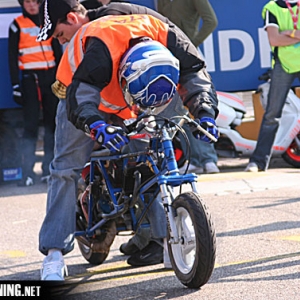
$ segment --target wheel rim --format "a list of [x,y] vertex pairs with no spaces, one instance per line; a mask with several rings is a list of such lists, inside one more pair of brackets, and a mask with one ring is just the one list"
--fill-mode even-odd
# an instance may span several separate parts
[[84,253],[89,254],[91,250],[90,247],[89,247],[82,243],[80,243],[81,248]]
[[299,162],[300,162],[300,151],[295,142],[293,142],[289,147],[286,152],[289,157],[293,160]]
[[176,226],[178,231],[179,240],[178,244],[171,244],[173,257],[175,261],[177,267],[181,273],[185,274],[189,273],[192,269],[195,261],[196,251],[196,241],[195,232],[192,220],[187,210],[180,206],[176,211],[177,215],[175,219]]

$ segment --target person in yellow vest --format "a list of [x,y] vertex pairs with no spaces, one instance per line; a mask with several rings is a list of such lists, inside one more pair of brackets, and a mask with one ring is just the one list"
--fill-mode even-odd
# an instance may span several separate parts
[[40,107],[42,107],[44,132],[44,153],[42,165],[42,180],[46,181],[49,174],[49,167],[50,163],[53,158],[54,145],[55,118],[58,101],[56,96],[52,93],[51,86],[55,79],[56,68],[59,63],[62,53],[61,47],[57,41],[52,39],[45,41],[37,42],[36,38],[39,31],[39,5],[37,0],[18,0],[22,8],[22,14],[13,20],[9,28],[9,38],[8,42],[9,50],[9,64],[10,76],[13,89],[13,96],[16,103],[22,106],[23,112],[23,116],[24,130],[22,138],[22,143],[19,148],[22,153],[22,179],[19,185],[24,186],[34,185],[35,179],[35,174],[33,170],[36,161],[35,152],[38,133],[40,113]]
[[[40,233],[40,241],[39,250],[47,256],[44,260],[42,270],[42,280],[64,280],[65,268],[63,256],[72,250],[74,246],[73,238],[75,213],[73,209],[74,205],[75,178],[77,173],[73,166],[70,170],[70,162],[75,160],[85,162],[89,158],[94,144],[93,140],[114,151],[118,151],[120,147],[126,144],[128,140],[122,129],[115,126],[121,119],[130,117],[132,112],[127,108],[129,104],[125,100],[119,83],[117,71],[119,66],[116,61],[120,59],[129,46],[139,41],[141,34],[162,42],[161,47],[164,45],[178,57],[180,62],[180,93],[193,115],[199,118],[206,117],[212,122],[209,127],[217,135],[216,128],[213,124],[218,112],[217,107],[217,99],[211,79],[197,50],[180,30],[161,15],[144,7],[130,4],[117,6],[111,4],[105,8],[106,15],[114,13],[127,15],[134,13],[148,13],[162,19],[162,22],[154,18],[146,21],[147,25],[143,31],[145,20],[141,19],[138,24],[131,24],[127,30],[124,23],[118,30],[111,24],[107,24],[102,33],[108,37],[112,31],[119,36],[114,37],[117,44],[105,39],[105,43],[95,37],[87,40],[99,40],[101,53],[89,58],[81,53],[81,46],[73,41],[78,41],[78,36],[73,36],[79,28],[83,26],[80,8],[76,0],[52,1],[45,0],[41,8],[41,14],[45,20],[37,39],[46,40],[52,36],[57,38],[61,44],[71,41],[63,56],[56,76],[60,81],[58,85],[71,87],[73,74],[80,76],[91,75],[92,85],[80,83],[80,87],[90,87],[92,94],[87,98],[88,102],[79,106],[88,108],[82,111],[84,115],[88,112],[93,114],[90,125],[83,126],[84,130],[74,130],[75,127],[66,123],[66,105],[74,106],[70,101],[65,101],[66,96],[63,91],[59,97],[63,99],[59,103],[57,120],[62,124],[58,127],[61,134],[57,136],[56,145],[60,155],[53,160],[51,175],[52,189],[48,190],[48,209]],[[148,246],[130,257],[140,259],[141,253],[152,258],[153,248],[151,242]],[[161,222],[151,224],[151,231],[166,231],[162,223],[164,215],[161,216]],[[105,123],[107,116],[114,117],[114,125]],[[95,66],[95,73],[88,70],[91,66],[90,58]],[[150,261],[140,261],[135,264],[150,265]],[[81,70],[81,64],[87,58],[88,64]],[[86,136],[87,130],[92,135],[93,141]],[[95,87],[96,81],[100,84],[102,88]],[[62,183],[57,182],[63,173]],[[166,59],[173,57],[169,51]],[[112,51],[108,47],[117,47]],[[169,99],[172,93],[168,90]],[[115,53],[112,58],[109,53]],[[93,80],[94,75],[99,79]],[[133,36],[139,37],[136,41]]]
[[250,159],[245,171],[250,172],[267,171],[272,153],[273,145],[278,128],[284,104],[290,88],[296,78],[300,79],[300,50],[299,46],[300,38],[300,17],[299,19],[300,3],[298,0],[279,0],[277,1],[270,1],[263,7],[262,16],[265,22],[265,26],[272,51],[272,69],[270,87],[268,95],[267,106],[263,118],[256,147]]

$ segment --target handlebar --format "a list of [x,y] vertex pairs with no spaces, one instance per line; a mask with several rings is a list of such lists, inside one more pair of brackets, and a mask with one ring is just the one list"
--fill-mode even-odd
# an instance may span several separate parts
[[[137,117],[139,118],[126,120],[125,119],[124,123],[126,127],[130,132],[128,135],[128,137],[132,138],[136,135],[140,133],[144,128],[149,127],[156,127],[150,124],[155,121],[155,115],[153,115],[151,110],[149,110]],[[175,118],[180,118],[179,122],[175,125],[180,127],[185,123],[186,123],[191,126],[196,127],[200,132],[204,134],[208,137],[214,142],[217,142],[217,139],[211,134],[192,119],[186,115],[178,117]],[[174,131],[176,132],[176,128]]]

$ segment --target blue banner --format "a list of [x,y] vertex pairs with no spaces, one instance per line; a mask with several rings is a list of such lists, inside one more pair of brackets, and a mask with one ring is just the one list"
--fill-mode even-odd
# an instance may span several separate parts
[[217,0],[210,0],[218,19],[218,26],[211,36],[200,47],[207,64],[208,69],[214,81],[217,90],[226,91],[236,91],[255,90],[261,82],[257,78],[268,69],[271,67],[271,61],[270,48],[266,32],[263,28],[264,24],[261,14],[263,6],[269,1],[267,0],[243,1],[239,0],[223,1]]

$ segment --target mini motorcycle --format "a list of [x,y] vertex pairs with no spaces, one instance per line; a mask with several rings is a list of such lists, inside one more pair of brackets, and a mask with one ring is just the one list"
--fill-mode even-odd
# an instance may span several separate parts
[[[174,146],[173,139],[179,130],[187,140],[187,138],[181,126],[185,122],[209,135],[205,130],[187,116],[183,116],[167,119],[154,115],[153,110],[148,109],[136,119],[125,124],[131,139],[138,138],[146,139],[148,146],[142,151],[134,153],[126,153],[126,151],[113,155],[105,148],[92,153],[90,161],[83,170],[78,193],[76,221],[77,230],[75,234],[82,256],[90,263],[98,265],[104,262],[108,255],[110,247],[117,235],[129,231],[132,235],[141,226],[150,226],[145,217],[149,208],[155,199],[160,196],[164,209],[167,221],[167,247],[172,267],[177,277],[182,284],[190,288],[198,288],[204,285],[209,279],[214,268],[216,251],[216,237],[211,215],[206,205],[198,193],[196,186],[197,174],[180,174],[174,152]],[[183,185],[189,187],[190,191],[181,192]],[[177,196],[175,190],[179,190]]]
[[[242,100],[236,95],[231,93],[217,92],[219,101],[219,115],[216,120],[220,135],[218,142],[214,145],[219,156],[229,157],[250,156],[253,152],[256,146],[257,141],[255,139],[243,136],[243,128],[248,125],[249,131],[256,129],[253,123],[246,124],[244,117],[246,113],[246,108]],[[274,143],[272,151],[272,157],[282,156],[285,161],[295,167],[300,168],[300,100],[291,88],[288,94],[282,113],[279,126]],[[267,81],[261,84],[256,92],[260,97],[261,104],[264,109],[266,105],[268,92],[270,84],[269,79],[269,74],[265,73],[259,78]],[[262,111],[260,118],[262,118],[263,110]],[[260,121],[259,121],[258,128],[259,131]]]

